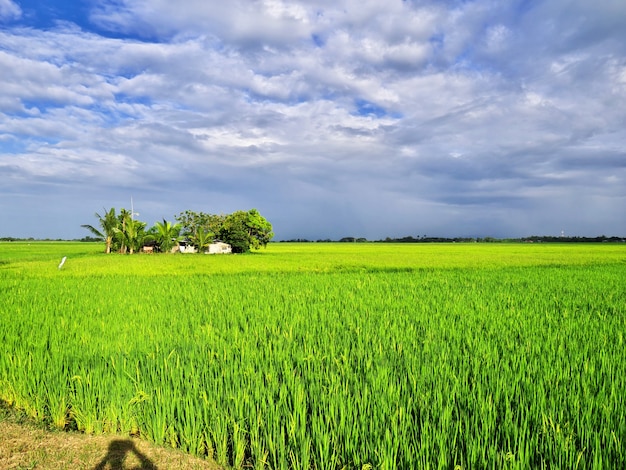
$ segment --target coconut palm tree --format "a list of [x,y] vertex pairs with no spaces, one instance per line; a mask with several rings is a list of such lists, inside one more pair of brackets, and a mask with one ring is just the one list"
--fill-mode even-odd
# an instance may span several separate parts
[[105,253],[111,253],[111,249],[114,237],[116,232],[115,232],[119,225],[119,220],[115,213],[115,208],[111,208],[109,211],[105,210],[103,217],[97,213],[95,215],[98,219],[102,231],[100,231],[91,225],[86,224],[80,226],[87,229],[92,233],[105,242]]
[[[126,209],[122,208],[118,217],[118,226],[116,232],[119,243],[119,252],[124,254],[128,251],[127,238],[127,227],[133,222],[132,213]],[[131,235],[133,231],[133,228],[131,228]]]
[[172,248],[178,244],[178,242],[182,240],[180,233],[182,226],[180,223],[173,224],[163,219],[163,222],[158,222],[155,224],[156,234],[155,238],[162,252],[170,252]]
[[195,231],[191,237],[192,242],[196,247],[199,253],[201,252],[208,248],[208,247],[212,242],[215,236],[214,233],[202,227],[198,227]]
[[115,231],[121,242],[121,252],[125,254],[128,249],[129,254],[133,254],[134,252],[139,250],[148,236],[145,231],[146,223],[130,218],[124,221],[123,228],[116,228]]

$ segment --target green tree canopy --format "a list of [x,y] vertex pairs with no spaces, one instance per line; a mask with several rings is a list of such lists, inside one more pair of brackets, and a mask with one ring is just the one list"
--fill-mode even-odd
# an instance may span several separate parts
[[258,249],[265,246],[273,237],[272,224],[261,215],[257,209],[251,209],[247,211],[237,211],[227,215],[217,215],[200,212],[186,211],[178,215],[175,219],[181,224],[183,232],[199,249],[203,249],[198,242],[198,234],[210,234],[231,245],[234,253],[248,252],[252,249]]
[[247,214],[247,221],[246,223],[252,248],[258,249],[261,247],[265,247],[274,236],[272,224],[263,217],[255,208],[249,210]]
[[81,225],[100,239],[105,240],[105,250],[108,254],[114,249],[122,253],[133,253],[141,250],[142,246],[149,241],[156,241],[162,252],[168,252],[182,240],[186,238],[194,244],[199,251],[204,251],[216,238],[231,245],[233,252],[238,253],[248,252],[252,249],[259,249],[266,246],[274,236],[272,224],[260,214],[256,208],[245,211],[237,211],[227,215],[196,212],[188,210],[175,217],[178,223],[172,223],[164,219],[146,231],[146,223],[134,219],[132,212],[122,208],[118,215],[113,207],[102,216],[96,213],[101,229],[88,225]]

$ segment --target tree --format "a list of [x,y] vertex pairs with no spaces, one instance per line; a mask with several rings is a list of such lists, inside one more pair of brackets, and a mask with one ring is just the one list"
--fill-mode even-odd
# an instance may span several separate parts
[[237,211],[227,216],[219,232],[219,238],[226,243],[231,245],[233,253],[244,253],[250,251],[250,238],[246,226],[247,214],[242,211]]
[[214,240],[215,234],[203,227],[198,227],[191,237],[190,236],[191,241],[195,246],[199,252],[201,252],[208,248],[208,247],[212,242]]
[[182,239],[180,233],[182,225],[179,223],[173,224],[163,218],[163,222],[158,222],[155,224],[156,232],[156,240],[162,252],[170,252],[175,245],[176,247]]
[[251,248],[258,249],[262,246],[264,247],[273,238],[272,226],[256,209],[252,209],[246,212],[242,211],[237,211],[227,216],[219,233],[221,239],[232,246],[233,252],[238,253],[249,252]]
[[250,239],[250,243],[253,248],[258,249],[262,246],[265,247],[274,236],[272,224],[263,217],[258,211],[259,210],[253,208],[248,211],[247,216],[247,223],[246,223]]
[[123,226],[115,229],[118,236],[118,240],[121,242],[120,252],[125,254],[127,250],[131,254],[140,250],[146,240],[150,235],[145,232],[146,223],[130,218],[124,220]]
[[174,218],[181,224],[181,234],[185,236],[192,237],[201,231],[210,232],[214,236],[220,232],[227,216],[204,213],[187,210]]
[[[127,231],[127,226],[131,224],[133,220],[131,211],[129,211],[126,209],[122,208],[118,217],[118,221],[119,220],[117,229],[115,231],[117,235],[117,241],[119,245],[119,252],[125,254],[128,249],[127,240],[128,236]],[[134,237],[134,228],[132,226],[130,235]]]
[[94,227],[87,224],[80,226],[87,229],[92,233],[105,242],[105,253],[110,254],[116,232],[115,231],[119,225],[119,220],[115,213],[115,208],[111,208],[108,212],[105,208],[104,216],[102,216],[97,213],[95,215],[98,219],[102,231],[100,231]]
[[162,252],[168,252],[187,236],[199,251],[204,251],[216,237],[231,245],[233,252],[243,253],[266,246],[273,237],[272,225],[255,209],[234,212],[228,215],[217,215],[200,212],[186,211],[176,216],[177,223],[171,223],[164,219],[146,231],[146,224],[133,218],[132,212],[122,208],[119,214],[112,208],[101,216],[97,214],[102,230],[97,229],[90,225],[81,225],[106,242],[106,254],[115,249],[122,253],[136,253],[147,241],[155,241]]

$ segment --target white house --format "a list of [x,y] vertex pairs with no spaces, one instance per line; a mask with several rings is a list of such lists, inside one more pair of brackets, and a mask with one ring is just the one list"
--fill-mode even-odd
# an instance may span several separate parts
[[172,253],[197,253],[196,249],[194,245],[187,241],[179,241],[178,244],[172,247]]
[[223,242],[214,242],[208,246],[208,251],[205,253],[210,254],[223,254],[232,253],[232,249],[231,245],[228,244]]

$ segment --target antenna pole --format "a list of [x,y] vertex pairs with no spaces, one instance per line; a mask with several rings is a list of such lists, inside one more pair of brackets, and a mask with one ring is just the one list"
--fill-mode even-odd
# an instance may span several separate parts
[[131,195],[131,220],[134,220],[134,216],[139,214],[134,212],[134,210],[133,199]]

